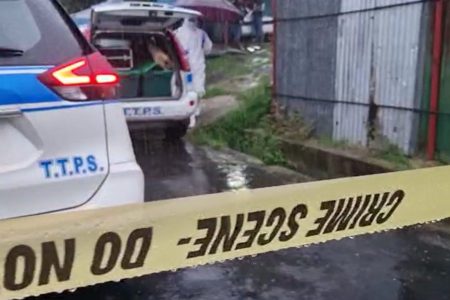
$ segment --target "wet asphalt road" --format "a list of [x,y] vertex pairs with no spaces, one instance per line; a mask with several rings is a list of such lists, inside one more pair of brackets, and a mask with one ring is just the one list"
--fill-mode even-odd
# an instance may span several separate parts
[[[82,289],[70,294],[43,296],[38,299],[129,300],[176,299],[206,299],[210,300],[241,299],[389,299],[397,300],[450,299],[450,235],[423,227],[417,227],[392,232],[339,241],[297,249],[292,249],[214,265],[152,275],[137,279]],[[268,168],[235,154],[196,147],[188,143],[166,143],[139,135],[134,138],[137,157],[146,175],[146,201],[154,201],[177,197],[220,192],[232,189],[265,187],[302,181],[304,177]]]

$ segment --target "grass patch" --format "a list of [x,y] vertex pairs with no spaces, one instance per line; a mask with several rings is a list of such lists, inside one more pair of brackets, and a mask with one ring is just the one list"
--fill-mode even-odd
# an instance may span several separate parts
[[218,87],[211,87],[209,88],[208,88],[204,97],[202,97],[206,99],[229,94],[224,88]]
[[324,146],[327,147],[335,149],[347,149],[349,144],[345,141],[341,140],[334,140],[332,137],[328,136],[322,136],[318,138],[318,140],[319,144]]
[[267,164],[274,165],[285,165],[286,161],[279,147],[279,143],[272,130],[268,116],[270,109],[270,90],[268,80],[264,78],[259,86],[244,93],[240,97],[240,107],[215,123],[206,127],[197,129],[193,134],[194,141],[201,144],[206,144],[218,148],[225,146],[257,157]]
[[374,157],[384,160],[393,164],[396,168],[405,170],[411,168],[410,160],[408,159],[396,145],[389,144],[381,150],[377,150]]
[[208,59],[206,69],[207,76],[209,81],[213,84],[225,79],[241,76],[251,73],[251,67],[248,62],[248,59],[246,55],[238,55],[240,56],[232,55],[224,55],[222,56]]
[[445,165],[449,165],[450,163],[450,155],[443,153],[439,153],[435,156],[437,156],[437,161],[442,164]]

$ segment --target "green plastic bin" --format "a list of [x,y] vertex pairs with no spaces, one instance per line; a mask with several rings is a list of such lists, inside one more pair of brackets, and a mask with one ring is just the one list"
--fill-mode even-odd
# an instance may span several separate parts
[[132,70],[122,71],[118,71],[121,80],[120,84],[119,93],[120,98],[135,98],[139,96],[139,86],[141,74],[140,70],[134,69],[130,69]]
[[129,98],[134,98],[138,97],[139,88],[140,76],[141,75],[133,74],[119,74],[120,78],[119,95],[120,98],[128,99]]
[[124,71],[118,71],[119,75],[121,79],[121,83],[119,91],[120,98],[128,98],[147,97],[143,91],[143,86],[141,86],[141,82],[144,81],[145,75],[150,73],[150,71],[157,65],[153,62],[147,62],[133,69]]
[[151,98],[156,97],[172,97],[171,85],[171,81],[173,76],[173,71],[165,70],[155,71],[149,72],[144,75],[143,82],[143,96]]

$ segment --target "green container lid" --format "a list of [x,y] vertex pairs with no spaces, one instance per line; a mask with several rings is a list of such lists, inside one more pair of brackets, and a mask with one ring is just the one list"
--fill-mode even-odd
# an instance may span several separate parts
[[141,65],[130,70],[120,70],[118,71],[119,75],[132,76],[137,76],[144,75],[156,67],[158,65],[154,62],[149,62],[146,62]]

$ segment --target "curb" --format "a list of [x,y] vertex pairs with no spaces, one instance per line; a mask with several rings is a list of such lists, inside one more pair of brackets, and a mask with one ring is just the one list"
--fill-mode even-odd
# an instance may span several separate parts
[[315,178],[326,179],[332,179],[344,177],[362,176],[376,174],[393,172],[397,171],[379,163],[366,161],[361,158],[350,155],[337,151],[326,149],[305,143],[298,142],[294,142],[284,139],[280,139],[280,143],[281,149],[291,167],[302,173],[307,174]]

